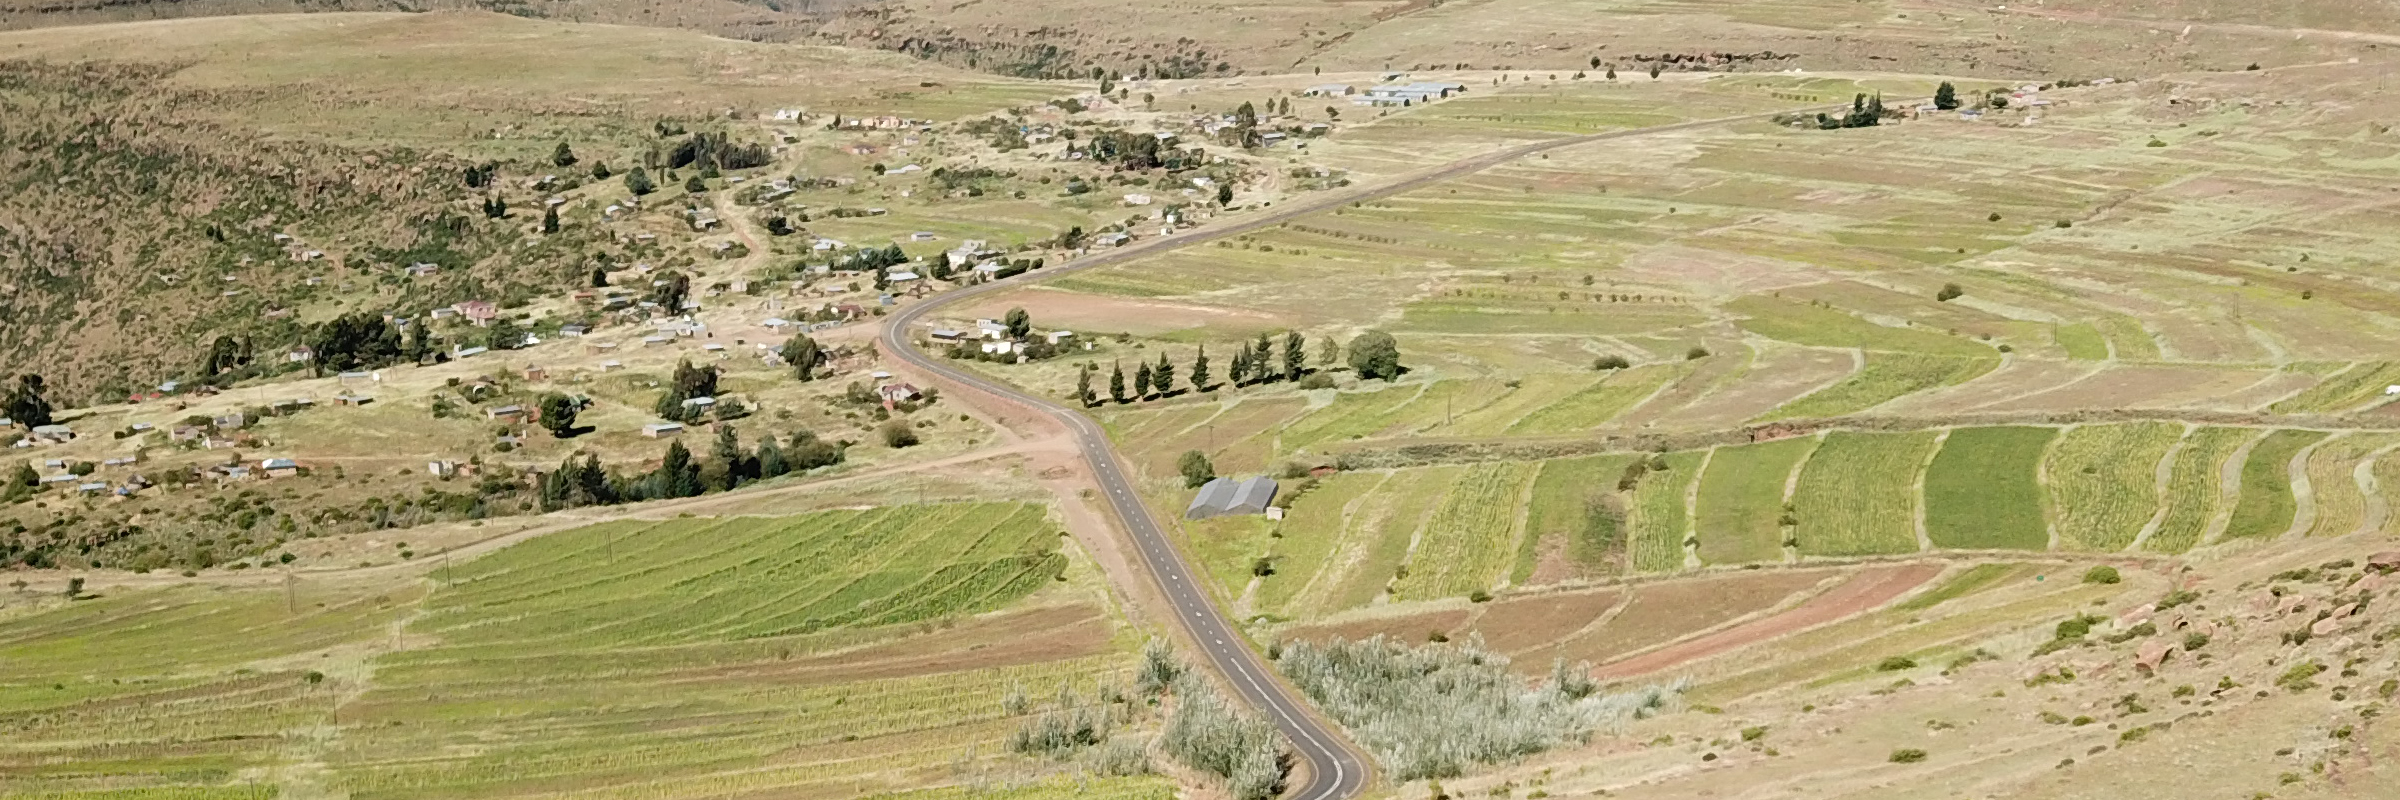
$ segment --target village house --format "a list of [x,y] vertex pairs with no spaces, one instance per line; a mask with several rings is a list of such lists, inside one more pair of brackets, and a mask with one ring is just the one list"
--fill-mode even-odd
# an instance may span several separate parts
[[74,432],[66,426],[53,424],[36,426],[30,430],[36,440],[52,442],[66,442],[75,438]]
[[918,399],[921,395],[919,390],[911,384],[903,383],[883,384],[877,388],[877,393],[887,410],[895,407],[898,403],[911,401]]
[[507,405],[486,410],[487,419],[515,423],[523,423],[527,417],[525,409],[518,405]]
[[654,423],[645,425],[642,430],[643,435],[650,438],[661,438],[678,435],[683,431],[684,426],[678,423]]
[[287,458],[271,458],[260,461],[260,470],[270,477],[288,477],[297,475],[299,466],[294,460]]
[[487,326],[498,314],[498,307],[489,301],[471,300],[458,303],[453,306],[465,319],[478,326]]

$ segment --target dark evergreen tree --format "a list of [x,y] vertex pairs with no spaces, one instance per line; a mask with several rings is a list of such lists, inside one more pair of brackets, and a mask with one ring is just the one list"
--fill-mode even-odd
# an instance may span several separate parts
[[656,190],[655,185],[642,167],[636,166],[625,175],[624,183],[628,191],[637,197],[649,194]]
[[1148,361],[1139,361],[1137,365],[1137,370],[1135,380],[1136,397],[1148,398],[1151,394],[1153,374]]
[[548,393],[541,398],[538,405],[539,423],[556,438],[568,438],[575,434],[576,426],[576,419],[580,409],[574,401],[562,394]]
[[1110,380],[1110,396],[1115,403],[1122,404],[1129,402],[1126,384],[1125,375],[1120,362],[1114,362],[1112,366],[1112,372]]
[[1157,363],[1152,372],[1152,381],[1154,388],[1162,395],[1172,394],[1175,375],[1175,368],[1170,362],[1166,353],[1161,352]]
[[1284,342],[1283,361],[1285,380],[1297,381],[1304,373],[1306,362],[1304,336],[1297,331],[1287,332]]
[[555,234],[559,232],[560,224],[555,206],[546,206],[541,230],[545,234]]
[[1095,366],[1086,361],[1079,370],[1076,397],[1082,406],[1088,408],[1097,404],[1092,383]]
[[1195,390],[1202,391],[1207,391],[1211,377],[1209,362],[1205,352],[1205,344],[1199,346],[1193,361],[1191,373],[1191,383]]
[[26,373],[18,376],[16,384],[8,395],[6,407],[7,417],[16,424],[29,428],[53,424],[53,407],[46,397],[46,383],[44,378],[38,374]]
[[1022,308],[1012,308],[1005,314],[1004,321],[1008,336],[1014,339],[1023,339],[1030,336],[1032,329],[1029,314]]
[[555,166],[563,168],[574,165],[578,160],[568,142],[561,141],[555,148],[552,157],[552,161]]
[[1939,110],[1956,110],[1960,105],[1953,83],[1945,81],[1939,85],[1933,97],[1934,106]]

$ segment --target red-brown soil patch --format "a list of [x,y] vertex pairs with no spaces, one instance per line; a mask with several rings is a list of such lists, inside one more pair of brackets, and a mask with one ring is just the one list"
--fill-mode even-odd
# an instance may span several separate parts
[[1611,588],[1510,598],[1493,603],[1477,621],[1476,628],[1490,648],[1511,655],[1554,643],[1573,634],[1617,604],[1622,596],[1621,590]]
[[1457,638],[1470,615],[1468,610],[1447,610],[1362,619],[1342,623],[1295,628],[1283,638],[1322,641],[1338,638],[1348,641],[1358,641],[1381,635],[1406,644],[1424,643],[1432,632],[1439,632],[1451,638]]
[[1637,587],[1626,610],[1598,629],[1562,644],[1554,653],[1571,661],[1602,662],[1688,636],[1770,608],[1826,579],[1832,573],[1822,570],[1763,570],[1718,577],[1664,582]]
[[1979,411],[2054,411],[2095,409],[2172,407],[2191,400],[2225,395],[2252,386],[2264,375],[2263,371],[2233,368],[2186,366],[2135,366],[2107,369],[2082,380],[2055,389],[1984,406]]
[[1941,566],[1925,564],[1867,567],[1845,582],[1788,611],[1741,624],[1604,665],[1593,672],[1596,678],[1614,680],[1657,672],[1868,611],[1881,606],[1939,574]]

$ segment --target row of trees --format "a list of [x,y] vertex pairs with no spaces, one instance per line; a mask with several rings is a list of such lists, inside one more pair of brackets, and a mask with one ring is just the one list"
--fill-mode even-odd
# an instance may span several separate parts
[[[1284,380],[1299,381],[1309,374],[1305,337],[1295,330],[1284,334],[1279,355],[1271,335],[1262,331],[1255,342],[1243,341],[1233,356],[1227,380],[1236,387]],[[1369,331],[1354,339],[1347,348],[1329,337],[1322,339],[1317,360],[1322,368],[1338,363],[1346,349],[1350,368],[1363,378],[1393,380],[1403,372],[1395,339],[1380,331]],[[1130,395],[1121,361],[1113,364],[1108,383],[1108,398],[1118,405],[1155,396],[1171,396],[1183,390],[1177,387],[1178,369],[1163,352],[1154,364],[1146,360],[1137,362]],[[1204,346],[1199,347],[1189,367],[1189,389],[1203,392],[1212,391],[1218,386]],[[1079,370],[1076,397],[1087,408],[1100,403],[1093,384],[1098,367],[1088,362]]]
[[770,436],[753,448],[744,448],[734,426],[720,423],[710,458],[698,460],[680,440],[670,443],[659,466],[644,472],[626,473],[612,471],[600,464],[596,456],[570,457],[540,480],[540,504],[546,510],[687,497],[735,489],[745,484],[840,463],[845,459],[845,444],[823,441],[805,429],[790,435],[787,445]]

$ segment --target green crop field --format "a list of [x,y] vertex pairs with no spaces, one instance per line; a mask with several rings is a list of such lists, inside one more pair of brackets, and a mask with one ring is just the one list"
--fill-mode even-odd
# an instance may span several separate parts
[[1781,519],[1786,486],[1796,467],[1818,444],[1814,437],[1805,437],[1755,444],[1718,448],[1710,458],[1698,489],[1696,525],[1699,555],[1708,564],[1750,563],[1780,560],[1783,554]]
[[2076,426],[2063,434],[2045,467],[2051,517],[2059,533],[2061,548],[2082,551],[2113,552],[2127,548],[2158,510],[2157,466],[2186,430],[2181,424],[2158,422]]
[[1385,473],[1339,473],[1320,479],[1318,485],[1292,504],[1284,520],[1275,528],[1281,537],[1276,539],[1272,559],[1274,573],[1261,580],[1254,600],[1256,608],[1265,613],[1288,614],[1294,601],[1313,586],[1332,581],[1332,558],[1340,545],[1352,511],[1352,504],[1386,479]]
[[2223,503],[2220,490],[2220,471],[2226,459],[2245,442],[2261,435],[2254,428],[2206,427],[2193,431],[2184,438],[2181,449],[2176,453],[2166,497],[2161,499],[2168,511],[2157,530],[2141,545],[2144,550],[2163,553],[2182,553],[2198,543]]
[[2072,360],[2106,360],[2110,353],[2108,340],[2097,327],[2089,323],[2077,323],[2054,328],[2054,339]]
[[1533,584],[1542,557],[1551,550],[1579,576],[1603,576],[1616,571],[1623,546],[1622,509],[1612,506],[1615,481],[1633,457],[1625,455],[1606,455],[1544,461],[1534,482],[1523,535],[1511,574],[1511,582],[1520,585]]
[[1726,310],[1748,316],[1739,323],[1744,329],[1763,336],[1797,344],[1971,358],[1989,358],[1996,354],[1991,347],[1970,340],[1913,327],[1906,328],[1882,326],[1837,310],[1779,298],[1751,296],[1726,304]]
[[1665,471],[1653,469],[1643,477],[1633,493],[1628,523],[1629,547],[1633,569],[1643,572],[1671,572],[1683,569],[1686,562],[1685,538],[1689,527],[1686,503],[1705,453],[1686,451],[1663,456]]
[[1925,473],[1925,493],[1927,538],[1938,548],[2048,550],[2050,537],[2043,509],[2044,493],[2036,475],[2047,447],[2058,431],[2053,427],[1965,427],[1951,431]]
[[1976,592],[1999,583],[2026,570],[2023,565],[2009,564],[1979,564],[1957,574],[1934,588],[1916,595],[1894,606],[1898,611],[1921,611]]
[[1803,467],[1794,497],[1798,523],[1795,533],[1800,551],[1806,555],[1845,556],[1915,552],[1920,549],[1914,518],[1918,501],[1917,478],[1937,439],[1934,432],[1876,433],[1838,431],[1829,434]]
[[1670,364],[1656,364],[1615,371],[1601,382],[1572,394],[1528,414],[1507,429],[1510,434],[1538,434],[1569,433],[1597,427],[1617,417],[1657,392],[1659,388],[1685,371],[1682,367]]
[[1904,353],[1867,352],[1864,368],[1846,379],[1788,403],[1761,417],[1762,421],[1832,417],[1864,411],[1891,400],[1925,390],[1963,383],[1987,373],[1999,363],[1996,358],[1965,358]]
[[1281,439],[1286,449],[1301,448],[1311,444],[1382,435],[1396,435],[1420,431],[1439,432],[1445,422],[1476,410],[1502,394],[1501,382],[1452,380],[1426,384],[1406,384],[1370,392],[1343,392],[1333,403],[1300,416],[1285,428]]
[[[241,798],[320,793],[363,799],[582,796],[676,798],[754,793],[852,796],[941,786],[1006,759],[1008,733],[1024,720],[1001,701],[1014,692],[1125,683],[1134,664],[1103,607],[1076,602],[979,617],[1053,583],[1065,557],[1042,507],[1011,502],[824,512],[793,517],[605,523],[536,538],[414,578],[299,578],[279,587],[185,586],[117,593],[18,612],[0,624],[0,715],[11,733],[0,796]],[[1166,800],[1173,784],[1162,778],[1091,778],[1072,786],[1044,779],[1038,767],[1017,795]],[[956,655],[928,668],[920,659],[952,648]]]
[[2302,449],[2325,438],[2326,433],[2300,430],[2278,430],[2268,435],[2251,449],[2241,471],[2241,483],[2233,514],[2224,534],[2228,538],[2271,536],[2281,535],[2293,524],[2296,513],[2296,503],[2290,476],[2291,462]]
[[2388,386],[2400,383],[2400,362],[2366,362],[2352,365],[2330,376],[2322,382],[2288,399],[2273,404],[2269,409],[2277,413],[2337,413],[2347,411],[2380,399]]
[[365,646],[408,613],[423,590],[398,586],[387,592],[325,587],[303,581],[292,589],[222,590],[198,586],[114,593],[0,621],[0,721],[7,729],[6,768],[0,770],[0,796],[38,796],[102,790],[157,797],[266,797],[272,789],[240,784],[237,776],[278,763],[308,728],[331,724],[340,689],[307,679],[320,666],[315,654]]
[[1517,549],[1517,522],[1527,489],[1540,470],[1539,464],[1515,462],[1470,466],[1447,490],[1423,527],[1411,563],[1410,575],[1395,585],[1394,594],[1397,599],[1417,600],[1460,595],[1493,588],[1506,572]]
[[477,644],[498,635],[519,649],[585,648],[604,643],[644,645],[803,633],[838,626],[891,624],[990,610],[1047,584],[1064,565],[1057,551],[1058,529],[1039,506],[1024,504],[957,504],[825,513],[800,517],[673,521],[629,531],[587,529],[544,537],[457,568],[416,625],[454,645]]

